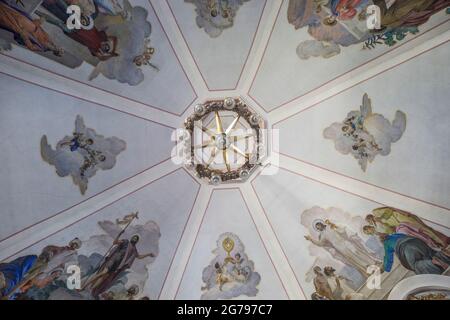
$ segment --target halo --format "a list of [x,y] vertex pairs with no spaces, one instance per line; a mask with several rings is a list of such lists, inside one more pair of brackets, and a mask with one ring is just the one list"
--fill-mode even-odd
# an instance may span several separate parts
[[313,229],[317,232],[319,232],[321,231],[316,228],[316,224],[320,222],[321,223],[325,225],[325,224],[324,220],[320,219],[317,219],[313,221],[312,225]]
[[73,239],[69,242],[69,246],[73,244],[77,244],[78,247],[81,247],[82,245],[82,241],[78,238],[77,237]]
[[137,238],[138,236],[138,241],[139,239],[140,241],[141,237],[138,233],[133,234],[130,238],[130,239],[136,236]]

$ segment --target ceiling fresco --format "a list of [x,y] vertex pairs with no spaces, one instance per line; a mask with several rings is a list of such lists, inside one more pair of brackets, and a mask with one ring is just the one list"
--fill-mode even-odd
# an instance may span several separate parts
[[0,300],[372,300],[393,299],[416,300],[449,300],[450,291],[450,245],[449,94],[450,0],[119,0],[0,0],[0,160],[0,198],[2,222],[0,226]]

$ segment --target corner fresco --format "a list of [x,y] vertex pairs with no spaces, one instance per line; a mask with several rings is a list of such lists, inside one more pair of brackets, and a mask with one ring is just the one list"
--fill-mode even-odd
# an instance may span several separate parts
[[[311,295],[311,299],[318,300],[344,300],[383,299],[387,296],[373,296],[378,292],[388,293],[403,279],[417,275],[439,275],[445,278],[450,264],[450,238],[442,233],[429,226],[414,214],[392,207],[383,207],[375,209],[364,217],[354,215],[339,208],[332,207],[327,209],[316,206],[301,213],[301,224],[309,231],[309,235],[305,236],[306,240],[310,242],[309,254],[315,258],[315,262],[305,276],[307,282],[313,283],[315,290]],[[411,295],[410,299],[425,299],[426,294],[421,295]],[[380,284],[372,283],[373,275],[380,276]],[[434,298],[446,298],[444,293],[426,293],[434,294]]]
[[[101,221],[97,223],[103,232],[85,239],[74,238],[68,245],[62,244],[48,245],[39,253],[18,257],[8,262],[0,263],[0,299],[5,300],[125,300],[150,299],[142,293],[149,275],[149,267],[159,255],[159,240],[161,236],[159,227],[155,222],[150,220],[143,224],[136,224],[135,221],[138,217],[138,213],[132,213],[112,221]],[[79,266],[81,273],[81,282],[79,288],[69,289],[67,282],[72,274],[69,270],[69,266]]]
[[[148,13],[146,9],[138,6],[132,6],[128,0],[31,0],[27,1],[5,0],[0,0],[0,48],[6,50],[11,49],[13,45],[20,46],[46,57],[72,69],[79,68],[84,62],[93,67],[88,80],[92,80],[101,75],[109,79],[135,86],[141,83],[144,79],[143,67],[149,67],[156,72],[159,68],[151,63],[151,59],[155,52],[155,48],[150,45],[150,37],[152,29],[151,23],[147,19]],[[69,28],[68,22],[72,19],[67,10],[72,4],[80,7],[80,28]]]
[[[288,20],[296,29],[307,28],[309,34],[313,39],[302,41],[297,48],[297,55],[302,59],[308,59],[314,57],[330,58],[341,53],[341,48],[359,44],[364,49],[372,49],[378,46],[386,46],[390,47],[405,39],[408,35],[420,33],[420,26],[427,22],[431,16],[445,9],[448,14],[449,0],[320,0],[289,0],[287,16]],[[380,10],[380,29],[370,30],[367,26],[367,8],[371,5],[377,5]]]

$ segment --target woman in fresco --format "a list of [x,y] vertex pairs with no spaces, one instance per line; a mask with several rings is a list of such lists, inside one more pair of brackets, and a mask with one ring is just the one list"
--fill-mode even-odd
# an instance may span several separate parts
[[372,210],[372,214],[366,215],[366,222],[375,227],[376,231],[389,234],[396,232],[396,228],[398,228],[402,223],[405,230],[405,226],[409,226],[409,230],[415,229],[417,234],[421,234],[425,237],[430,239],[429,241],[435,244],[438,248],[446,248],[450,243],[450,238],[428,226],[418,217],[408,212],[391,207],[383,207]]
[[20,257],[8,263],[0,263],[0,299],[8,299],[8,297],[17,287],[24,279],[27,274],[34,265],[37,260],[37,255],[28,255],[26,256]]
[[29,50],[42,52],[51,51],[57,56],[63,56],[63,50],[54,44],[45,30],[41,26],[42,20],[38,19],[34,19],[25,12],[11,6],[2,0],[0,0],[0,28],[13,33],[15,41],[19,44],[26,46]]
[[383,244],[385,252],[382,271],[391,272],[394,261],[396,255],[403,267],[416,273],[417,274],[441,274],[449,267],[450,261],[450,257],[429,247],[424,241],[418,238],[399,233],[386,234],[375,231],[374,228],[364,228],[364,232],[369,235],[377,235]]

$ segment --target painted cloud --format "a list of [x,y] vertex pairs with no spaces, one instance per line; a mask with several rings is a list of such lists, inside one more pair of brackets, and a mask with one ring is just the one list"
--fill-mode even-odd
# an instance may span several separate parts
[[110,79],[115,79],[122,83],[126,83],[133,86],[137,85],[144,80],[144,74],[141,68],[136,65],[134,59],[145,51],[146,47],[146,41],[150,35],[152,30],[151,25],[147,20],[148,13],[147,10],[141,7],[132,7],[126,0],[127,8],[127,19],[120,24],[114,23],[115,16],[105,15],[98,18],[96,22],[97,25],[107,29],[109,35],[118,38],[117,51],[118,55],[109,59],[104,61],[100,61],[90,75],[89,80],[93,80],[100,74]]
[[330,43],[322,41],[312,40],[305,40],[298,45],[297,50],[297,54],[299,58],[305,60],[311,57],[319,57],[328,58],[336,55],[340,53],[340,48],[337,44],[330,42]]
[[86,127],[82,117],[78,115],[75,122],[75,130],[71,136],[66,136],[56,144],[56,149],[52,149],[48,142],[46,134],[41,139],[41,153],[43,160],[56,167],[56,173],[61,177],[71,176],[75,184],[79,187],[81,194],[85,194],[88,186],[88,182],[89,178],[93,177],[99,169],[106,170],[112,169],[115,165],[117,155],[126,149],[126,142],[115,137],[104,138],[104,136],[97,134],[95,130]]
[[224,233],[219,238],[217,242],[217,248],[213,251],[215,257],[208,266],[204,269],[202,278],[204,283],[202,290],[204,292],[200,299],[205,300],[229,299],[243,295],[253,297],[257,295],[258,291],[257,287],[262,277],[255,271],[253,261],[250,260],[245,252],[245,247],[237,235],[230,233]]
[[351,111],[342,122],[336,122],[324,130],[323,134],[325,138],[334,141],[336,150],[345,155],[350,154],[357,160],[362,170],[366,171],[368,162],[372,162],[377,155],[387,156],[391,150],[391,144],[397,142],[402,136],[406,128],[406,115],[401,111],[397,111],[394,119],[392,123],[383,116],[372,112],[371,101],[366,93],[363,95],[363,102],[359,111]]
[[197,16],[196,21],[199,28],[203,28],[208,35],[213,38],[220,36],[223,30],[233,27],[235,17],[239,8],[246,2],[251,0],[227,0],[229,1],[220,0],[207,1],[201,0],[185,0],[185,2],[195,4]]

